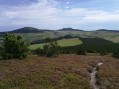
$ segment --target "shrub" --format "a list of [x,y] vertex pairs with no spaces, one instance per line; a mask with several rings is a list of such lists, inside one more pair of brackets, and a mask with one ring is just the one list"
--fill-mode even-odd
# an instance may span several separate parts
[[37,48],[34,52],[36,55],[43,56],[44,54],[44,53],[43,49],[39,48]]
[[8,34],[5,34],[2,46],[2,49],[1,56],[5,59],[17,58],[22,59],[26,57],[27,56],[29,43],[27,43],[27,42],[22,40],[21,36],[15,36],[12,34],[6,33]]
[[50,42],[50,43],[44,45],[43,47],[44,53],[46,57],[57,57],[59,54],[59,46],[57,42],[55,40],[54,42]]
[[119,58],[119,50],[112,53],[114,54],[112,56],[116,58]]
[[86,52],[84,48],[81,47],[77,49],[76,54],[79,55],[86,55]]
[[107,52],[105,50],[101,50],[100,53],[101,56],[107,55]]
[[1,57],[2,51],[2,47],[0,47],[0,59]]
[[51,41],[50,37],[49,39],[48,37],[46,40],[48,43],[43,46],[43,49],[41,49],[39,48],[35,50],[35,53],[38,55],[48,57],[55,57],[59,56],[59,52],[60,54],[59,50],[60,46],[58,45],[57,41]]

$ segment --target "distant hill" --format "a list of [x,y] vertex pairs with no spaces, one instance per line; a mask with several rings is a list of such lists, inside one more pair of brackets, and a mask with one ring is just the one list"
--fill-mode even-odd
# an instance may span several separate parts
[[63,28],[56,31],[84,31],[82,30],[70,28]]
[[[32,27],[25,27],[11,31],[9,31],[7,32],[14,33],[33,33],[46,32],[52,32],[65,31],[76,31],[89,32],[119,32],[119,30],[112,30],[102,29],[91,31],[87,31],[78,29],[70,28],[64,28],[57,30],[52,30],[44,29],[40,29]],[[7,33],[5,32],[0,32],[0,34]]]
[[40,29],[35,28],[31,27],[23,27],[25,28],[21,28],[16,30],[10,31],[10,33],[37,33],[42,32],[51,31],[53,30]]
[[13,33],[35,33],[39,32],[39,29],[31,27],[25,27],[23,28],[17,29],[9,32]]
[[[46,37],[55,38],[61,37],[68,36],[68,35],[72,37],[79,37],[88,38],[92,38],[96,37],[101,38],[117,43],[119,43],[119,31],[117,30],[112,30],[102,29],[91,31],[87,31],[78,29],[70,28],[64,28],[57,30],[56,30],[40,29],[32,27],[25,27],[11,31],[9,31],[9,33],[13,33],[13,34],[22,36],[25,40],[27,40],[31,42],[36,42],[36,41],[45,39]],[[3,34],[7,32],[0,32],[0,38],[2,38],[2,35],[5,35]]]
[[104,29],[100,29],[95,31],[101,31],[104,32],[102,31],[109,32],[119,32],[118,30],[110,30]]

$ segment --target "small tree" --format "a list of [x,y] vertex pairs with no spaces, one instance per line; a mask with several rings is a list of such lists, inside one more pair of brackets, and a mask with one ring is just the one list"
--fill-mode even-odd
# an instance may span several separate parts
[[29,43],[26,42],[22,40],[21,36],[15,36],[12,34],[6,33],[8,34],[5,34],[2,47],[2,51],[1,56],[5,59],[17,58],[22,59],[26,57],[27,56]]

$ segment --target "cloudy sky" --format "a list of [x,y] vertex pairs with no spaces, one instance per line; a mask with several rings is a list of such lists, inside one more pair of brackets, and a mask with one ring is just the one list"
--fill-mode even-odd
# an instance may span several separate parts
[[103,29],[108,29],[113,30],[111,29],[118,30],[119,30],[119,0],[0,0],[0,31],[3,31],[14,30],[18,28],[27,27],[33,27],[47,29],[59,29],[65,27],[69,27],[76,28],[84,30],[95,30],[105,28]]

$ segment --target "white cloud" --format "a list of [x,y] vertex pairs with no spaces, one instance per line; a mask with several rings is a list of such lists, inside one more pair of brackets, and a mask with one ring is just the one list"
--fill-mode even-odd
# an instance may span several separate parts
[[67,5],[71,4],[69,3],[71,2],[66,2]]
[[[1,23],[0,21],[0,26],[7,26],[5,25],[11,26],[15,26],[13,25],[20,26],[35,26],[39,27],[39,28],[44,26],[45,27],[52,27],[56,28],[62,26],[60,27],[67,26],[76,26],[77,28],[78,24],[80,26],[85,25],[89,23],[96,24],[94,23],[115,22],[119,22],[119,12],[118,10],[112,11],[97,10],[93,10],[88,8],[78,8],[66,9],[62,9],[58,8],[58,2],[54,0],[39,0],[39,2],[38,3],[34,3],[30,5],[22,6],[15,7],[9,6],[9,9],[0,9],[0,17]],[[69,2],[66,3],[69,4]]]
[[118,19],[119,15],[119,12],[115,13],[113,12],[101,11],[98,13],[87,15],[86,16],[84,19],[85,21],[96,22],[100,22],[98,23],[103,22],[119,22],[119,17]]

